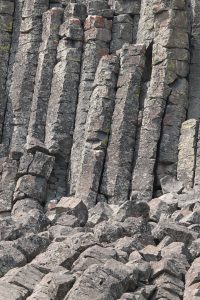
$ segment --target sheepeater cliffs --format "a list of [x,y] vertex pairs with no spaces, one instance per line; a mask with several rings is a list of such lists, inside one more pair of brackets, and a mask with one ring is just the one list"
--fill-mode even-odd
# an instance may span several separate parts
[[0,0],[0,300],[196,300],[200,299],[200,131],[200,0]]

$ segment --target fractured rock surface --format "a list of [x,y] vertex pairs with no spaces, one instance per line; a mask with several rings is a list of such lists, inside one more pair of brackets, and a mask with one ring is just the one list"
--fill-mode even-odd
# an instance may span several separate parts
[[198,0],[0,0],[0,300],[146,300],[150,299],[195,300],[200,299],[200,132],[199,128],[200,110],[200,5]]

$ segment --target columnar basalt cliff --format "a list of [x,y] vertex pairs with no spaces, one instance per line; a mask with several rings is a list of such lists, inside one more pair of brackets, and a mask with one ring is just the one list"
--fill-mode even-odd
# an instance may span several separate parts
[[200,0],[0,0],[0,300],[146,300],[150,299],[187,300],[200,300],[200,132],[199,128],[200,108]]

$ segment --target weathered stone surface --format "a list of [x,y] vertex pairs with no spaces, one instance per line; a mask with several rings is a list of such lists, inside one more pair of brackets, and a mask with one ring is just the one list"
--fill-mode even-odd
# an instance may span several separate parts
[[199,270],[200,242],[199,139],[199,123],[200,115],[199,94],[200,5],[198,0],[72,0],[0,0],[0,300],[75,300],[79,299],[114,300],[161,300],[200,299],[200,281]]
[[125,203],[121,205],[118,209],[113,215],[113,219],[117,221],[122,222],[126,220],[127,218],[132,217],[148,217],[149,213],[149,207],[147,203],[145,202],[140,202],[136,203],[133,201],[126,201]]
[[46,237],[41,235],[30,233],[14,241],[14,247],[24,254],[28,262],[29,262],[40,253],[45,251],[45,250],[49,245],[50,241],[49,238]]
[[55,242],[51,244],[50,245],[44,253],[42,253],[35,258],[30,264],[34,264],[38,265],[43,268],[50,270],[55,267],[60,265],[67,268],[71,268],[71,267],[74,262],[79,256],[81,252],[94,245],[97,244],[97,240],[95,239],[93,234],[89,233],[77,233],[75,234],[67,237],[64,241],[60,242]]
[[64,299],[64,297],[71,288],[75,282],[75,278],[69,271],[62,267],[57,267],[51,272],[45,276],[43,278],[40,283],[37,284],[31,296],[26,299],[32,300],[43,299]]
[[17,177],[17,169],[18,165],[16,161],[12,161],[11,159],[1,159],[0,178],[0,212],[6,212],[11,211],[12,207],[12,199],[16,183]]
[[195,171],[196,157],[197,140],[198,132],[198,127],[199,125],[196,119],[192,119],[185,121],[182,125],[181,130],[181,134],[179,142],[179,152],[178,157],[177,174],[177,178],[183,183],[186,188],[192,188],[194,183],[194,176],[198,177],[198,169],[197,167]]
[[26,198],[32,198],[37,200],[41,203],[42,203],[46,200],[47,184],[46,179],[41,177],[29,175],[25,175],[19,179],[16,186],[14,196],[14,201]]
[[25,0],[22,13],[22,20],[20,28],[19,43],[13,67],[12,81],[11,82],[8,99],[10,110],[7,111],[7,121],[5,120],[6,124],[7,122],[8,132],[4,135],[9,144],[10,142],[11,152],[14,158],[19,158],[23,152],[27,134],[30,114],[31,104],[34,87],[34,82],[37,66],[38,52],[41,40],[42,28],[42,15],[48,8],[49,2],[48,0],[36,1]]
[[[79,93],[77,109],[76,114],[75,126],[73,140],[73,144],[71,156],[71,176],[70,189],[71,193],[75,193],[81,167],[81,154],[83,150],[85,141],[85,134],[87,117],[90,105],[90,98],[92,94],[93,88],[93,83],[95,79],[95,73],[98,66],[100,60],[103,55],[109,54],[109,44],[103,41],[103,37],[100,35],[97,39],[89,40],[84,46],[84,51],[82,59],[81,77],[80,80]],[[106,28],[110,33],[111,29],[111,23],[107,19],[102,17],[103,16],[88,16],[85,23],[85,34],[89,28],[91,30],[96,28],[98,30]]]
[[[47,114],[45,144],[50,153],[57,155],[61,155],[68,162],[72,144],[72,134],[74,123],[77,99],[78,92],[79,78],[82,50],[82,41],[77,40],[74,35],[61,39],[59,43],[57,57],[60,61],[56,65],[54,69],[52,82]],[[81,30],[81,23],[79,19],[71,18],[68,24],[68,29],[73,28],[73,24]]]
[[191,242],[197,238],[198,238],[198,233],[189,230],[183,226],[170,221],[164,220],[166,221],[162,221],[154,228],[153,233],[154,238],[161,240],[167,235],[171,237],[172,238],[174,242],[183,242],[187,245],[193,243]]
[[138,14],[140,10],[140,3],[137,1],[133,1],[129,0],[125,2],[126,1],[118,0],[113,0],[115,1],[110,0],[112,9],[114,10],[116,14],[133,14]]
[[119,67],[119,62],[118,57],[114,55],[104,56],[101,60],[98,67],[94,83],[94,90],[91,96],[90,103],[90,108],[87,119],[85,137],[85,144],[82,155],[80,177],[78,183],[78,188],[76,192],[77,197],[81,197],[87,206],[92,208],[96,203],[97,195],[100,183],[100,179],[103,168],[104,159],[105,159],[107,145],[111,128],[111,124],[115,101],[115,92]]
[[131,182],[133,160],[133,156],[135,145],[137,121],[139,106],[139,101],[141,78],[144,66],[145,58],[144,60],[145,48],[141,45],[129,45],[125,44],[120,52],[120,70],[118,79],[114,113],[113,112],[112,123],[107,152],[102,182],[100,189],[101,193],[105,195],[109,202],[117,204],[125,201],[129,198],[129,194]]
[[6,85],[7,77],[7,70],[9,62],[9,54],[11,46],[12,36],[13,17],[14,9],[15,7],[13,2],[4,1],[1,3],[0,12],[0,28],[1,26],[0,35],[0,75],[0,121],[0,137],[2,140],[2,132],[4,123],[4,119],[7,101]]
[[160,182],[161,184],[163,194],[170,193],[177,193],[177,194],[181,193],[184,187],[182,182],[177,181],[176,179],[170,176],[166,176],[162,178]]
[[20,200],[15,203],[12,208],[12,216],[17,218],[24,214],[27,214],[30,210],[35,209],[37,209],[43,211],[43,208],[39,202],[35,199],[30,198],[27,198]]
[[2,299],[15,300],[20,300],[24,299],[28,297],[28,291],[22,287],[7,283],[6,284],[5,282],[0,284],[0,296]]
[[106,247],[106,248],[96,245],[87,249],[83,252],[81,254],[78,259],[78,260],[75,261],[72,267],[73,272],[75,272],[79,274],[84,272],[90,265],[97,264],[101,264],[105,263],[108,259],[116,259],[117,257],[117,253],[114,248],[110,247]]
[[123,227],[121,223],[119,222],[115,222],[103,221],[95,226],[94,228],[94,232],[95,236],[100,242],[100,243],[105,242],[109,243],[117,240],[125,235],[125,232]]
[[11,242],[1,242],[0,245],[0,266],[1,264],[0,271],[0,277],[1,277],[7,273],[7,272],[13,268],[17,267],[21,267],[25,265],[27,261],[26,260],[25,256],[11,244],[9,243]]
[[51,86],[53,74],[53,69],[56,63],[57,48],[59,40],[59,35],[58,35],[63,13],[63,10],[59,8],[53,8],[43,14],[43,23],[42,42],[40,46],[39,52],[38,65],[36,75],[34,91],[32,102],[30,119],[29,123],[27,141],[27,148],[33,147],[33,143],[30,143],[35,139],[44,142],[45,136],[45,131],[48,103],[51,91]]
[[199,20],[200,10],[200,3],[197,1],[193,1],[191,2],[192,10],[191,8],[192,18],[192,30],[191,35],[192,33],[191,46],[192,51],[190,67],[189,82],[189,102],[188,115],[188,119],[193,119],[199,120],[200,114],[200,110],[198,98],[199,98],[200,89],[198,79],[197,79],[199,75],[199,59],[200,37],[200,28],[198,20]]
[[96,206],[90,209],[89,208],[88,214],[89,212],[88,220],[87,224],[90,226],[93,226],[103,221],[107,221],[112,216],[113,212],[112,208],[106,203],[104,202],[98,202]]
[[30,265],[28,265],[21,268],[16,268],[9,271],[0,281],[0,283],[8,283],[22,287],[27,290],[28,290],[29,293],[32,292],[36,284],[39,283],[44,276],[45,274],[40,271],[34,267]]
[[[149,201],[152,196],[154,183],[159,186],[154,177],[154,172],[155,162],[159,161],[157,172],[158,177],[156,180],[161,178],[169,172],[175,176],[176,174],[175,169],[177,160],[179,135],[181,124],[184,120],[187,106],[187,94],[188,86],[185,77],[176,81],[178,71],[176,61],[178,58],[174,49],[172,52],[170,48],[188,48],[188,37],[187,28],[188,24],[186,14],[184,14],[181,26],[175,31],[176,25],[173,21],[178,19],[179,11],[171,7],[166,6],[166,11],[159,12],[159,14],[155,13],[155,34],[152,57],[152,70],[150,83],[144,103],[142,126],[140,132],[137,157],[133,174],[132,187],[132,192],[137,194],[138,199],[144,198]],[[169,97],[169,103],[166,108],[166,102]],[[177,39],[177,31],[181,35]],[[162,52],[165,57],[160,57]],[[181,76],[186,77],[187,73]],[[144,177],[141,183],[141,176]],[[163,19],[167,21],[163,24]],[[162,127],[162,137],[160,134]],[[173,87],[169,85],[174,83]],[[172,122],[173,118],[176,121]],[[178,16],[174,18],[171,16]],[[159,149],[157,148],[159,142]],[[173,54],[171,57],[171,51]],[[180,103],[179,98],[182,102]]]
[[127,267],[126,267],[121,263],[114,260],[108,260],[108,262],[102,266],[102,265],[95,264],[89,267],[83,274],[81,278],[77,280],[73,287],[65,299],[67,300],[78,299],[76,298],[87,300],[92,296],[95,300],[99,299],[104,300],[108,299],[108,296],[112,300],[117,299],[128,287],[131,281],[130,278],[131,270]]
[[161,198],[155,198],[153,199],[148,203],[150,208],[150,214],[149,212],[150,219],[151,219],[157,222],[159,221],[161,217],[164,218],[170,217],[177,209],[178,207],[178,201],[176,200],[174,201],[170,199],[164,199],[164,197],[159,197]]
[[122,46],[126,43],[130,43],[130,45],[133,41],[133,19],[130,15],[126,14],[121,14],[117,16],[114,16],[113,20],[112,33],[112,38],[110,46],[110,49],[111,53],[115,53],[118,50],[122,48]]
[[64,212],[68,213],[70,215],[74,215],[79,221],[81,226],[83,226],[87,223],[88,217],[88,212],[87,208],[83,202],[79,199],[74,197],[69,198],[65,198],[63,197],[56,206],[56,211],[58,214]]
[[140,17],[139,20],[137,34],[137,43],[141,43],[147,45],[147,47],[150,45],[153,40],[154,36],[154,25],[155,17],[153,11],[153,0],[147,1],[149,0],[142,0],[141,3]]

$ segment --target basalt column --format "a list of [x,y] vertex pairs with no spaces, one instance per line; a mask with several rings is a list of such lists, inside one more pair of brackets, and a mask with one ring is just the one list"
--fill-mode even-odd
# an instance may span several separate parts
[[111,3],[111,6],[114,11],[115,15],[113,19],[112,36],[112,37],[110,48],[110,52],[115,54],[116,50],[117,50],[121,49],[124,43],[130,43],[130,44],[136,41],[137,31],[139,18],[140,8],[140,1],[138,0],[136,1],[113,1],[113,3]]
[[[199,99],[200,95],[200,85],[199,81],[200,71],[200,25],[199,21],[200,15],[200,2],[196,0],[191,0],[192,16],[192,30],[191,37],[192,35],[191,42],[191,61],[190,65],[189,84],[189,102],[188,115],[188,119],[196,119],[198,122],[199,127],[200,113],[200,103]],[[199,187],[200,173],[200,133],[198,129],[197,153],[196,158],[196,165],[194,183],[197,188]]]
[[18,47],[19,44],[20,28],[22,20],[22,13],[24,2],[24,0],[17,0],[13,1],[15,5],[14,6],[14,14],[12,32],[12,42],[10,51],[9,64],[7,82],[7,86],[8,92],[10,86],[12,77],[13,67],[15,61],[15,57]]
[[[189,52],[189,43],[190,25],[186,8],[186,4],[175,1],[172,7],[172,10],[169,11],[171,20],[167,30],[172,32],[172,36],[165,45],[168,50],[169,65],[168,66],[168,74],[170,74],[170,86],[172,90],[167,102],[165,113],[162,124],[162,133],[159,145],[158,154],[157,177],[157,182],[155,183],[155,187],[159,186],[159,180],[166,175],[177,176],[178,148],[181,125],[185,120],[188,106],[188,83],[187,79],[189,72],[190,53]],[[160,55],[160,50],[158,50],[158,55]]]
[[189,84],[189,100],[188,117],[189,119],[194,118],[198,120],[200,119],[200,103],[199,99],[200,95],[200,86],[199,82],[200,72],[200,25],[199,21],[200,17],[200,2],[197,0],[191,0],[191,10],[192,17],[191,48],[191,61],[190,65]]
[[[171,1],[167,5],[165,1],[154,1],[155,27],[155,35],[153,47],[153,62],[151,79],[144,105],[142,124],[139,140],[137,158],[133,172],[132,189],[132,197],[137,199],[150,200],[152,196],[154,184],[155,175],[154,171],[157,164],[157,152],[158,148],[162,149],[162,139],[160,143],[161,132],[162,127],[162,134],[165,129],[162,126],[162,119],[165,114],[166,104],[170,97],[170,103],[174,104],[176,111],[182,111],[178,115],[178,124],[175,123],[176,128],[180,129],[181,122],[184,118],[184,114],[186,110],[187,90],[187,80],[181,77],[187,76],[188,50],[188,31],[186,12],[186,5],[184,1],[177,4],[177,1]],[[177,156],[178,152],[178,136],[174,146]],[[186,68],[180,68],[186,65]]]
[[4,121],[4,117],[7,99],[6,87],[6,83],[8,70],[8,66],[10,50],[12,33],[13,24],[14,2],[12,1],[1,1],[0,6],[0,141],[1,143],[2,135],[2,130]]
[[127,200],[129,196],[132,173],[133,159],[135,144],[137,123],[138,117],[141,77],[144,70],[145,58],[145,47],[142,45],[131,45],[125,44],[120,52],[120,71],[117,85],[117,89],[114,113],[113,114],[111,130],[107,152],[106,159],[100,191],[102,194],[106,196],[108,202],[118,204]]
[[115,103],[115,97],[119,64],[118,56],[112,55],[102,57],[96,73],[94,84],[94,89],[90,101],[90,106],[86,126],[85,143],[82,155],[80,177],[77,186],[76,196],[80,197],[89,208],[96,204],[99,187],[103,169],[109,135],[110,134],[112,117]]
[[38,66],[35,81],[35,85],[33,99],[32,101],[31,114],[28,131],[27,144],[27,148],[30,149],[30,148],[40,146],[40,144],[44,143],[45,133],[46,119],[48,104],[49,99],[51,91],[51,86],[53,73],[53,69],[56,63],[57,48],[59,40],[59,35],[58,35],[63,13],[63,10],[60,8],[53,8],[43,14],[43,26],[42,43],[40,47],[39,52]]
[[[81,78],[80,82],[78,102],[73,140],[73,144],[71,156],[70,193],[74,194],[76,190],[77,181],[79,176],[80,171],[81,159],[81,154],[83,150],[85,138],[85,129],[88,111],[90,106],[90,99],[93,89],[93,84],[97,67],[102,56],[109,53],[109,43],[111,39],[111,35],[112,21],[100,15],[89,15],[85,22],[84,29],[84,34],[85,38],[83,58],[81,73]],[[96,11],[100,14],[101,12]]]
[[137,42],[138,44],[143,43],[148,47],[151,43],[153,41],[154,35],[154,21],[155,17],[153,11],[153,0],[142,0],[141,3],[140,17],[138,26],[137,37]]
[[81,5],[71,3],[71,7],[67,7],[65,11],[65,20],[60,29],[60,35],[61,39],[58,46],[57,53],[57,58],[58,62],[54,68],[51,89],[51,93],[48,105],[45,135],[45,145],[49,152],[56,157],[56,163],[51,177],[49,183],[49,199],[53,198],[54,199],[66,195],[68,167],[70,158],[76,109],[80,76],[82,54],[83,34],[82,22],[84,21],[86,8],[81,4],[82,9],[79,10],[79,15],[73,8]]
[[[26,140],[30,115],[31,105],[34,88],[34,83],[37,66],[38,56],[38,52],[41,40],[42,32],[42,15],[48,8],[49,4],[49,0],[25,0],[22,15],[22,20],[20,28],[20,32],[18,49],[15,58],[15,62],[13,66],[13,71],[12,80],[9,93],[9,99],[11,112],[8,111],[7,117],[10,123],[6,125],[12,129],[5,138],[10,141],[10,149],[12,157],[18,159],[23,153],[23,151]],[[11,113],[13,117],[10,119],[9,113]]]
[[194,184],[194,175],[195,177],[196,183],[198,184],[200,176],[200,171],[199,166],[198,166],[195,171],[196,161],[196,154],[199,159],[200,152],[199,154],[199,148],[197,153],[197,149],[198,131],[199,123],[196,119],[191,119],[184,122],[183,123],[181,129],[181,133],[179,143],[178,163],[177,166],[177,178],[183,183],[186,188],[192,188]]

